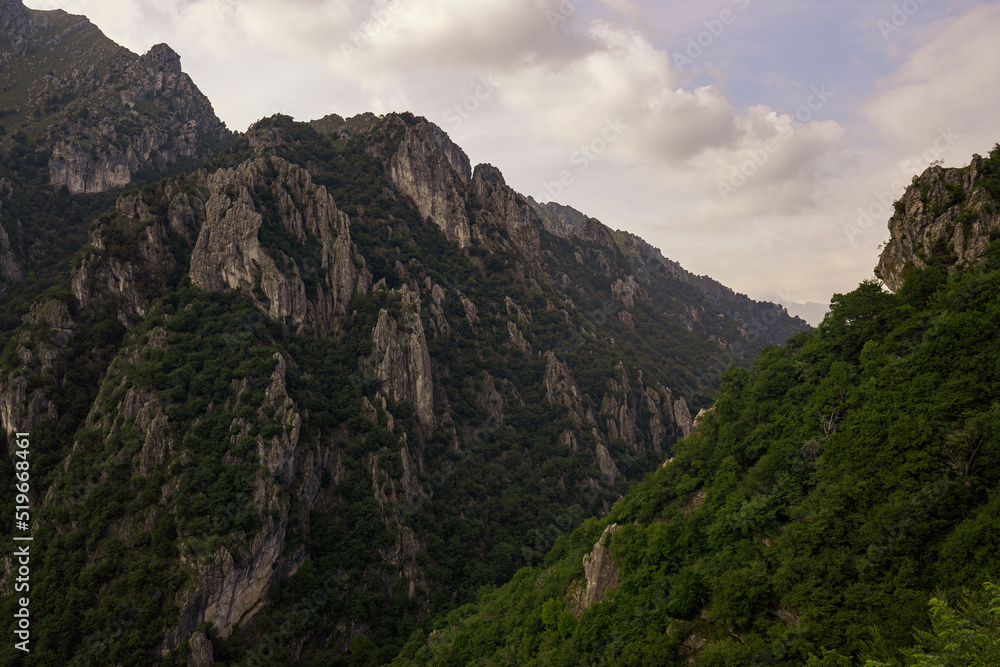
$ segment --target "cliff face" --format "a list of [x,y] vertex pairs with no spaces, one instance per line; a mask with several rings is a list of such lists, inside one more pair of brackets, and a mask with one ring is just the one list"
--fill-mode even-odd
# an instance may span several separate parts
[[1000,230],[1000,215],[997,208],[997,196],[1000,192],[995,183],[1000,156],[995,149],[988,159],[975,155],[968,166],[961,168],[931,167],[913,181],[895,205],[895,211],[888,224],[891,236],[880,257],[875,273],[892,290],[899,289],[910,266],[922,268],[932,264],[943,266],[950,271],[973,265],[985,255],[991,241]]
[[467,156],[440,128],[428,123],[408,123],[400,117],[394,116],[377,126],[377,133],[394,136],[395,150],[377,143],[372,146],[374,155],[386,160],[388,178],[395,188],[414,201],[422,217],[432,219],[442,230],[449,240],[455,241],[462,247],[468,246],[470,235],[469,222],[465,209],[464,192],[471,178],[471,166]]

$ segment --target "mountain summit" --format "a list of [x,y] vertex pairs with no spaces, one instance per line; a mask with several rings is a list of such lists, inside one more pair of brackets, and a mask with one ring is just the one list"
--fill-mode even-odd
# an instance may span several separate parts
[[205,159],[234,137],[216,116],[210,103],[181,69],[179,56],[165,44],[156,45],[141,57],[113,43],[85,18],[60,11],[29,10],[19,1],[6,0],[0,8],[0,120],[6,134],[0,146],[7,151],[19,143],[46,155],[53,187],[66,186],[71,193],[100,192],[130,184],[140,173],[155,174],[176,165]]

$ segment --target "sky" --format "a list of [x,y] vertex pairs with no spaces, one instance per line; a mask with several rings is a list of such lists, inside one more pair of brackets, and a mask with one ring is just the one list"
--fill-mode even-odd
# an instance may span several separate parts
[[932,163],[964,167],[974,153],[987,154],[1000,138],[1000,2],[901,0],[383,0],[27,0],[27,6],[86,15],[111,38],[139,54],[164,41],[182,55],[182,65],[230,128],[241,132],[258,119],[280,112],[304,121],[335,113],[410,111],[442,126],[476,163],[487,162],[500,168],[511,187],[537,199],[570,205],[616,229],[634,232],[694,273],[708,275],[757,300],[823,303],[872,276],[893,204],[912,179]]

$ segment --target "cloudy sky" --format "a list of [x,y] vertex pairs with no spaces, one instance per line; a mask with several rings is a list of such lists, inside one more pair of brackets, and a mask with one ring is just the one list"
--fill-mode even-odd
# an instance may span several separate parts
[[167,42],[181,54],[184,67],[232,129],[242,130],[259,118],[280,112],[304,121],[325,115],[409,110],[442,126],[474,161],[496,164],[515,189],[534,198],[570,204],[615,228],[636,232],[694,273],[707,274],[757,299],[824,302],[872,275],[892,203],[912,177],[937,159],[949,167],[966,165],[972,153],[986,154],[1000,138],[1000,2],[913,0],[701,0],[28,0],[28,6],[87,15],[110,37],[140,54],[157,42]]

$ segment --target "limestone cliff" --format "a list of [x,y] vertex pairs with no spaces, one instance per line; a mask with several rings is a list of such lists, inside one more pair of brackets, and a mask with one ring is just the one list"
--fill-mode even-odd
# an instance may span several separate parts
[[899,289],[909,267],[921,268],[933,264],[943,266],[949,271],[972,265],[984,256],[992,239],[1000,230],[1000,215],[997,208],[997,189],[986,186],[995,178],[1000,156],[995,150],[988,160],[975,155],[969,165],[959,168],[931,167],[913,181],[895,205],[894,213],[888,222],[890,237],[880,257],[875,273],[892,290]]
[[380,123],[377,131],[391,144],[387,146],[380,142],[372,143],[372,153],[386,161],[389,180],[400,192],[413,200],[422,217],[429,219],[444,231],[447,237],[463,247],[469,244],[470,234],[469,220],[466,213],[464,192],[472,177],[470,162],[464,152],[438,127],[426,122],[410,122],[411,117],[393,116]]
[[386,309],[381,310],[372,337],[373,346],[371,360],[375,367],[375,374],[385,394],[395,400],[410,403],[420,424],[423,435],[428,438],[433,431],[435,423],[430,359],[420,313],[421,307],[419,295],[412,293],[405,284],[399,292],[399,317],[393,318]]

